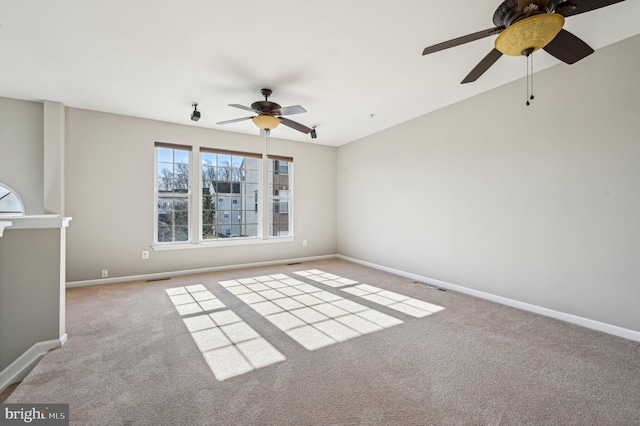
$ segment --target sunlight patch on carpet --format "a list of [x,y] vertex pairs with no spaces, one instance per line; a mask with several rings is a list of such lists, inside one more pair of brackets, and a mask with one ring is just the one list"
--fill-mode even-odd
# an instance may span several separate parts
[[166,289],[166,291],[179,314],[183,316],[201,312],[214,310],[227,307],[201,284],[183,287],[178,287]]
[[[220,285],[255,310],[279,329],[308,350],[314,350],[330,345],[400,324],[401,320],[372,309],[284,274],[220,281]],[[349,285],[357,282],[328,273],[321,276],[317,274],[298,274],[302,277],[316,276],[322,278],[323,282],[330,281],[336,285]]]
[[[402,324],[402,320],[336,294],[340,292],[383,306],[416,318],[424,318],[445,308],[397,293],[316,269],[294,272],[300,279],[283,274],[277,274],[220,281],[219,285],[250,307],[284,333],[308,350],[315,350]],[[183,321],[215,377],[220,381],[283,361],[287,358],[237,315],[201,284],[165,289],[180,316],[186,316]],[[325,285],[332,288],[324,289]]]
[[353,295],[417,318],[425,317],[444,309],[443,307],[426,302],[394,292],[366,284],[358,284],[358,282],[350,279],[341,277],[315,269],[310,270],[294,272],[298,275],[329,286],[338,288],[342,291],[349,293]]
[[264,339],[252,328],[233,312],[229,310],[222,310],[214,313],[194,316],[182,319],[215,377],[220,381],[286,360],[285,356]]

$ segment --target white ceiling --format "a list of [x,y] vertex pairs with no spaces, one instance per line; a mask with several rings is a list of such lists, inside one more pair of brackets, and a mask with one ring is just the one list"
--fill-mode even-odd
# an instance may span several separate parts
[[[423,47],[492,27],[492,15],[501,0],[420,1],[416,0],[325,0],[321,2],[285,0],[275,1],[253,0],[147,0],[0,0],[0,96],[29,100],[53,100],[74,107],[249,134],[258,134],[251,120],[219,127],[215,122],[252,115],[226,105],[232,103],[247,105],[261,99],[260,87],[273,88],[271,100],[285,106],[300,104],[309,112],[290,117],[309,127],[317,126],[317,140],[281,125],[271,133],[273,137],[338,146],[525,76],[525,58],[503,57],[475,83],[463,85],[458,83],[492,49],[494,36],[423,57]],[[597,49],[640,33],[640,0],[630,0],[567,19],[564,27]],[[536,71],[561,63],[544,52],[534,55]],[[196,124],[189,119],[192,102],[198,102],[202,117]],[[589,57],[572,67],[588,66]]]

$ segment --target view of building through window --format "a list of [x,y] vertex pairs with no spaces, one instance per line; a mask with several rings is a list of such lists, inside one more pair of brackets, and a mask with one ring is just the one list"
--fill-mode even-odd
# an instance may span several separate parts
[[291,159],[269,159],[269,187],[268,191],[269,197],[269,237],[291,236],[290,219],[290,201],[291,197],[290,176],[293,166]]
[[204,151],[202,157],[202,239],[206,240],[222,238],[259,237],[259,218],[260,210],[256,201],[259,191],[261,161],[258,157],[212,151]]

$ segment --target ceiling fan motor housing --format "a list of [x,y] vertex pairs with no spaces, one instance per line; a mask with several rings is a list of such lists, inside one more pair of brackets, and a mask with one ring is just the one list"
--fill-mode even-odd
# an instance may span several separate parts
[[281,107],[280,105],[274,102],[269,101],[265,100],[266,101],[258,101],[251,104],[251,108],[256,111],[262,114],[271,115],[276,115],[280,113]]

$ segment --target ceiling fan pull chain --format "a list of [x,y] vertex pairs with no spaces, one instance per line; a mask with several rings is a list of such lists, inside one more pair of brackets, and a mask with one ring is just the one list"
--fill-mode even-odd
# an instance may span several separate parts
[[270,149],[270,130],[266,129],[268,130],[265,130],[265,155],[268,157]]
[[529,56],[526,56],[526,82],[527,88],[526,101],[526,105],[528,106],[530,105],[529,98],[529,91],[530,87],[529,80],[530,77],[529,72]]
[[532,57],[530,58],[531,64],[530,70],[531,78],[531,86],[530,90],[531,94],[530,96],[530,100],[532,100],[534,99],[533,90],[533,76],[534,72],[533,67],[533,52],[530,56]]

